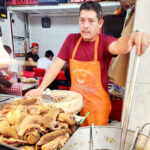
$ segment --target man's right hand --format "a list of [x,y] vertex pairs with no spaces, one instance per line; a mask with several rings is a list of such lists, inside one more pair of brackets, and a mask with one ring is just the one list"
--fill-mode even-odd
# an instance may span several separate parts
[[25,94],[25,97],[30,97],[41,96],[43,92],[43,90],[36,88],[38,89],[34,89],[29,91]]

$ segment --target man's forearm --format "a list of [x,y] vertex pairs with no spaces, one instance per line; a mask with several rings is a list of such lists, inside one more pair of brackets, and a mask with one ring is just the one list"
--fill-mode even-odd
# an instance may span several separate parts
[[118,40],[114,42],[111,43],[109,47],[109,52],[114,55],[121,55],[126,54],[130,51],[128,50],[129,48],[128,44],[129,38],[128,36],[123,36],[119,38],[118,39]]
[[37,66],[37,62],[33,61],[33,59],[32,58],[28,58],[28,62],[25,63],[28,64],[26,63],[30,64],[27,66],[32,66],[36,67]]
[[37,65],[37,63],[33,61],[29,61],[30,66],[32,66],[36,67]]
[[120,55],[125,54],[129,52],[133,49],[134,45],[136,48],[136,54],[140,56],[140,55],[144,54],[144,53],[149,45],[150,35],[149,33],[139,32],[132,32],[130,36],[126,37],[120,37],[117,41],[113,42],[109,45],[109,49],[108,47],[110,53],[115,54],[116,54]]

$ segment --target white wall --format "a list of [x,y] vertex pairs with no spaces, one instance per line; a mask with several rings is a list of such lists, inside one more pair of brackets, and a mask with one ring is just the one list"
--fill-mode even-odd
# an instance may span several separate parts
[[12,48],[11,32],[10,19],[9,12],[7,18],[8,19],[4,19],[0,18],[0,24],[2,31],[3,46],[4,45],[8,45]]
[[35,42],[39,43],[39,57],[44,56],[45,52],[45,51],[49,49],[53,51],[55,56],[56,57],[65,39],[69,33],[75,33],[79,32],[78,23],[78,17],[73,16],[64,16],[58,17],[60,16],[54,17],[50,17],[51,21],[51,27],[49,28],[42,28],[41,18],[43,18],[40,16],[29,16],[29,27],[30,39],[30,43]]
[[[28,46],[28,51],[30,51],[30,49],[29,48],[32,42],[36,42],[39,43],[39,56],[41,57],[45,55],[45,51],[49,49],[53,51],[54,52],[54,56],[56,57],[64,41],[68,34],[72,33],[76,33],[79,32],[78,21],[78,16],[56,16],[50,17],[51,21],[51,27],[49,28],[42,28],[41,18],[44,16],[33,16],[29,14],[29,42],[27,46]],[[12,16],[13,21],[14,19],[14,23],[12,23],[13,32],[13,36],[25,37],[24,14],[22,13],[13,13]],[[7,20],[1,19],[0,20],[0,24],[2,28],[3,36],[3,43],[10,46],[12,49],[11,30],[10,22],[10,18],[9,15]],[[16,58],[19,59],[25,59],[22,57],[20,58]]]
[[[25,37],[24,22],[24,14],[22,13],[12,13],[11,21],[12,20],[14,20],[14,23],[12,23],[13,36],[24,37]],[[13,50],[11,34],[11,28],[10,19],[10,15],[8,12],[8,16],[7,19],[0,19],[0,27],[1,25],[3,35],[2,36],[3,41],[3,45],[7,45],[11,47],[12,49]],[[23,49],[25,48],[23,47],[22,47]],[[23,59],[25,58],[20,58]]]
[[[13,13],[12,16],[13,21],[14,19],[14,23],[12,23],[13,32],[13,36],[16,36],[25,37],[24,24],[24,17],[23,13]],[[11,32],[10,17],[8,12],[8,16],[7,19],[0,19],[0,25],[2,29],[3,34],[2,39],[3,37],[3,43],[6,45],[10,45],[8,46],[12,47]]]
[[13,32],[13,36],[24,37],[25,37],[25,33],[24,20],[24,13],[13,13],[12,16],[12,20],[14,20],[14,23],[12,23]]

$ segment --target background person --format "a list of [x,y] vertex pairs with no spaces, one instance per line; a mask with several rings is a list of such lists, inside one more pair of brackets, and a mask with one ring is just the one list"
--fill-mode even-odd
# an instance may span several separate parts
[[25,58],[26,63],[27,61],[26,65],[26,69],[24,70],[29,71],[33,71],[33,68],[36,67],[37,67],[37,62],[39,58],[38,53],[39,46],[38,43],[32,43],[31,48],[31,52],[28,52]]
[[139,32],[134,32],[129,35],[131,36],[122,36],[117,39],[113,37],[104,35],[105,34],[99,34],[100,28],[102,28],[104,21],[102,18],[102,8],[98,2],[89,1],[84,3],[80,6],[80,12],[79,21],[80,33],[75,34],[70,34],[66,39],[62,46],[60,51],[56,59],[47,72],[40,86],[36,89],[29,91],[25,96],[36,96],[41,95],[43,91],[55,78],[67,60],[69,62],[71,79],[71,90],[76,91],[82,94],[84,101],[84,105],[81,111],[81,115],[84,116],[88,111],[90,114],[85,121],[83,125],[91,125],[92,121],[96,125],[107,125],[109,120],[109,116],[111,109],[111,105],[108,94],[108,69],[110,61],[113,55],[120,55],[129,53],[132,50],[133,46],[136,46],[136,51],[137,55],[142,55],[145,51],[149,43],[146,41],[150,39],[150,34]]
[[47,50],[45,53],[45,57],[39,58],[37,64],[37,68],[42,68],[46,70],[47,71],[49,67],[52,63],[52,61],[54,54],[51,50]]
[[[18,65],[17,61],[14,60],[14,62],[9,64],[8,68],[6,69],[5,70],[6,74],[12,79],[10,80],[14,80],[12,81],[16,80],[17,75],[18,71]],[[4,45],[4,48],[9,55],[11,55],[12,51],[10,47],[8,45]]]
[[0,70],[0,93],[7,94],[2,90],[1,85],[3,85],[7,87],[11,87],[12,85],[12,83],[8,81],[2,73]]

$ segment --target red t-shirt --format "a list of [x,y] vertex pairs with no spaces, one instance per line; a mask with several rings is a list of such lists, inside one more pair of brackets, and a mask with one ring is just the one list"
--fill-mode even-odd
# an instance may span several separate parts
[[[109,44],[117,39],[111,36],[107,36],[103,34],[101,34],[100,36],[99,34],[99,38],[98,55],[98,60],[100,61],[101,71],[101,76],[102,84],[105,90],[107,91],[108,89],[108,70],[110,61],[112,57],[112,54],[109,53],[108,48]],[[70,34],[66,39],[62,46],[58,55],[58,57],[66,61],[70,64],[70,60],[72,57],[72,53],[77,42],[80,37],[80,34],[78,33],[74,34]],[[81,43],[80,43],[77,51],[75,55],[75,60],[84,61],[93,61],[94,59],[94,51],[95,41],[91,42],[87,42],[82,39]]]

